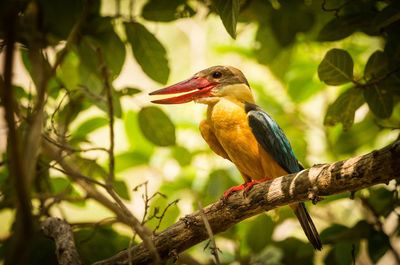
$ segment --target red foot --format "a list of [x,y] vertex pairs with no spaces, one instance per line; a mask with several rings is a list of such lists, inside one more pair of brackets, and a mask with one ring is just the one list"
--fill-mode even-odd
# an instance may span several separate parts
[[254,180],[250,182],[247,182],[237,186],[235,186],[229,189],[224,193],[223,198],[226,199],[230,196],[231,193],[236,191],[245,190],[245,192],[249,191],[253,185],[270,180],[267,178],[263,178],[265,179],[258,180]]
[[232,192],[239,191],[245,189],[245,187],[247,183],[243,183],[245,184],[240,184],[242,185],[232,187],[225,192],[223,196],[224,199],[227,199],[230,195]]

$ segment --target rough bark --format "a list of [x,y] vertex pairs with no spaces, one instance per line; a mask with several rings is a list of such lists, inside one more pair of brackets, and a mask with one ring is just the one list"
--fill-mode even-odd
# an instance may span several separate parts
[[[204,208],[204,212],[215,234],[222,232],[239,222],[254,215],[288,204],[310,200],[316,203],[321,197],[349,191],[354,191],[380,183],[387,183],[391,180],[400,176],[400,140],[393,144],[377,151],[350,159],[329,164],[317,165],[301,172],[280,177],[273,180],[256,185],[244,196],[242,192],[235,193],[229,197],[227,201],[220,200]],[[179,253],[200,242],[209,238],[200,213],[197,211],[182,218],[172,226],[153,236],[155,246],[162,259],[174,257]],[[152,260],[151,253],[140,243],[129,250],[125,250],[106,260],[96,262],[95,265],[116,264],[128,264],[128,251],[131,251],[132,264],[151,264]]]
[[56,247],[56,253],[59,265],[80,265],[81,263],[75,244],[74,239],[73,233],[70,225],[65,221],[58,218],[53,217],[49,217],[42,223],[41,228],[43,232],[46,236],[50,237],[54,240]]

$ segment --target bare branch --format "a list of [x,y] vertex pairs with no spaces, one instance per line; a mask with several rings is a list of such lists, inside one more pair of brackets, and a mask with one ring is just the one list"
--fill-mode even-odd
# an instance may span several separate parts
[[42,141],[42,148],[44,153],[53,160],[57,161],[64,171],[66,175],[70,177],[70,179],[74,181],[84,189],[87,194],[87,196],[92,198],[115,213],[120,221],[128,225],[133,228],[143,241],[146,248],[150,250],[150,252],[155,257],[159,256],[153,242],[151,237],[152,233],[149,229],[141,225],[140,221],[127,209],[113,189],[107,189],[110,195],[112,196],[116,203],[112,201],[98,190],[84,178],[82,178],[83,175],[70,159],[70,157],[64,158],[61,155],[62,149],[58,148],[47,141]]
[[[220,200],[204,208],[204,212],[214,234],[222,232],[239,222],[254,215],[289,204],[311,200],[316,198],[360,189],[380,183],[387,183],[391,180],[400,176],[400,140],[382,149],[365,155],[329,164],[317,165],[311,168],[297,173],[284,176],[256,185],[248,192],[245,198],[241,192],[232,194],[226,201]],[[197,211],[182,218],[176,223],[158,234],[153,239],[158,252],[163,259],[167,259],[174,253],[179,253],[208,238],[201,213]],[[95,263],[96,265],[117,264],[128,264],[128,251],[132,254],[132,264],[151,264],[152,256],[142,243],[129,250],[124,250],[109,259]]]
[[112,92],[112,88],[110,82],[110,74],[107,68],[105,60],[102,52],[99,46],[94,49],[97,53],[101,65],[101,69],[104,79],[104,87],[106,91],[107,97],[107,101],[109,121],[109,131],[110,129],[109,136],[110,146],[108,151],[109,155],[109,173],[107,181],[107,187],[112,188],[115,176],[114,169],[115,165],[114,150],[114,109]]
[[50,217],[41,223],[41,228],[43,232],[46,236],[51,237],[55,241],[58,264],[63,265],[68,265],[72,264],[77,265],[81,264],[80,258],[75,245],[73,234],[71,227],[67,222],[58,218]]
[[218,265],[220,264],[220,262],[218,254],[218,249],[216,245],[215,239],[213,234],[212,229],[206,217],[202,206],[200,201],[198,201],[198,207],[203,221],[207,231],[209,237],[211,241],[211,252],[214,257],[215,257],[216,263]]

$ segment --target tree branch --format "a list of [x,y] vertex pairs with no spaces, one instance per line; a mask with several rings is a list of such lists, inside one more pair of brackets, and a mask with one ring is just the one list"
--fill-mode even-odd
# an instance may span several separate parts
[[58,264],[62,265],[66,265],[73,264],[77,265],[81,264],[80,258],[75,245],[73,233],[70,225],[65,221],[54,217],[50,217],[42,222],[41,228],[45,236],[50,237],[55,241]]
[[17,23],[17,5],[11,4],[5,12],[6,16],[0,21],[8,26],[4,34],[4,42],[6,46],[4,60],[4,68],[3,72],[4,82],[0,82],[0,93],[1,103],[5,110],[5,119],[7,123],[8,133],[7,145],[8,149],[8,162],[12,179],[16,192],[16,196],[17,208],[14,227],[13,229],[15,232],[11,241],[11,246],[5,258],[5,264],[22,264],[26,262],[27,255],[31,244],[34,227],[32,220],[31,205],[29,194],[29,187],[23,166],[24,165],[21,141],[21,137],[16,126],[14,113],[17,108],[15,105],[14,91],[12,83],[13,75],[14,52],[16,39]]
[[56,146],[47,141],[43,140],[42,143],[42,149],[43,153],[53,160],[56,160],[73,182],[74,181],[84,189],[88,197],[92,198],[107,208],[115,213],[119,220],[133,228],[143,241],[145,245],[156,258],[158,255],[157,251],[150,236],[153,233],[146,227],[141,225],[140,221],[128,210],[116,194],[113,189],[107,190],[114,199],[118,199],[117,203],[115,203],[98,190],[90,183],[88,182],[86,177],[83,176],[73,162],[70,156],[64,158],[61,156],[62,150]]
[[[297,202],[301,202],[309,200],[318,201],[319,196],[326,196],[360,189],[380,183],[387,183],[391,180],[400,176],[400,141],[397,142],[377,151],[350,159],[329,164],[317,165],[301,172],[280,177],[254,186],[248,193],[245,198],[241,192],[233,193],[226,202],[219,200],[203,209],[214,234],[222,232],[239,222],[254,215],[279,207]],[[167,259],[175,253],[179,253],[208,238],[200,211],[197,211],[182,218],[175,224],[154,236],[154,243],[162,259]],[[113,257],[95,263],[96,265],[117,264],[128,264],[128,251],[131,251],[132,264],[148,264],[152,262],[152,256],[142,243],[130,249],[122,251]]]

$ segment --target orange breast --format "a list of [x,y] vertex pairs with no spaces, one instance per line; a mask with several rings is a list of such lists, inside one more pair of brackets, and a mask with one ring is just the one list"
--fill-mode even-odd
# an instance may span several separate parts
[[247,116],[245,112],[243,103],[230,99],[222,98],[219,102],[212,106],[208,109],[207,121],[219,142],[231,160],[242,174],[247,176],[255,180],[266,178],[274,178],[286,174],[286,173],[262,147],[258,143],[252,133],[251,129],[248,124]]

